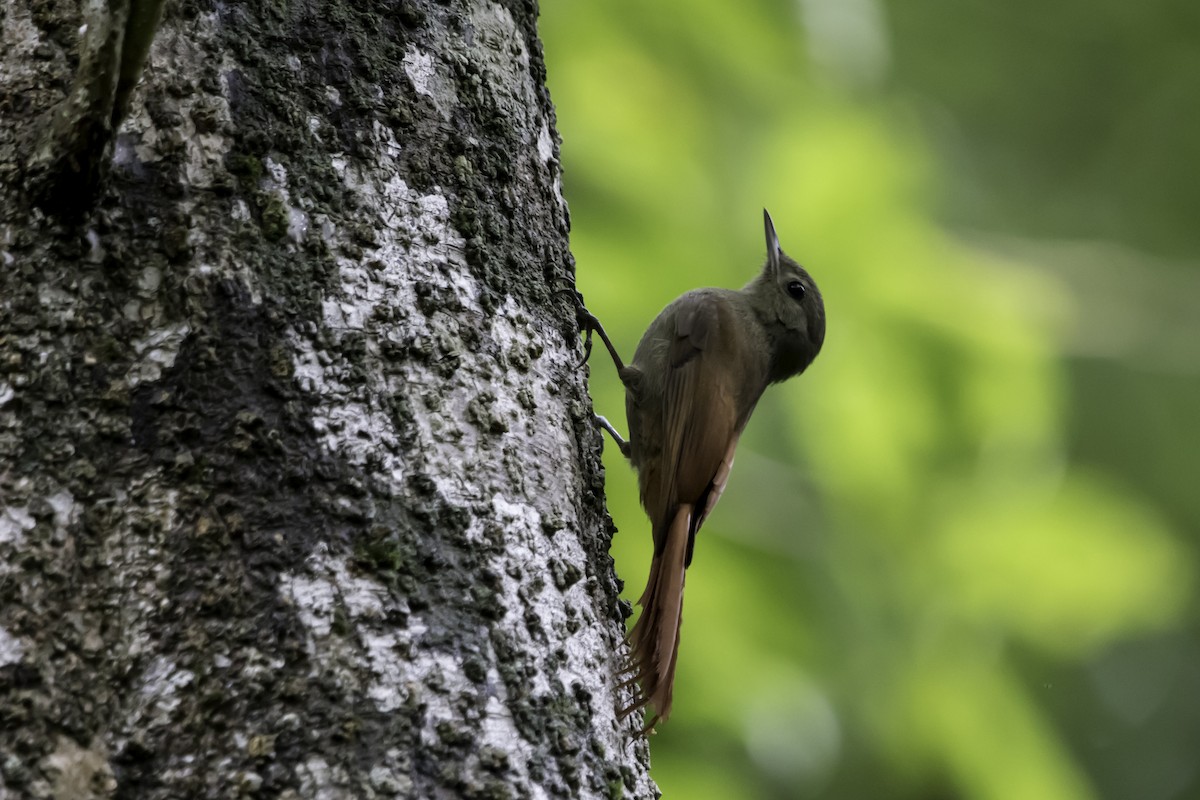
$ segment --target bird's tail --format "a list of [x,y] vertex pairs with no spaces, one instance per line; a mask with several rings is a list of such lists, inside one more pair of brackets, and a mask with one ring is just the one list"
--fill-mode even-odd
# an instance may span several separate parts
[[621,719],[648,706],[653,714],[641,733],[650,732],[658,722],[668,720],[671,708],[674,676],[678,649],[685,577],[685,560],[694,506],[685,504],[679,506],[669,526],[661,551],[653,558],[646,588],[638,603],[644,609],[628,637],[632,650],[630,657],[620,674],[627,676],[620,687],[633,687],[633,700],[618,712]]

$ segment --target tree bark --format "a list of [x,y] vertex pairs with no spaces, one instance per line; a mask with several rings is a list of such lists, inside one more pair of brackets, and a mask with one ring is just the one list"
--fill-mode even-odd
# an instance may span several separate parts
[[532,1],[169,3],[95,207],[73,222],[43,215],[23,192],[25,166],[70,87],[79,56],[80,4],[66,0],[5,0],[0,26],[0,798],[654,797],[644,742],[629,744],[634,722],[617,723],[613,677],[627,613],[611,565],[599,446],[579,357],[558,150]]

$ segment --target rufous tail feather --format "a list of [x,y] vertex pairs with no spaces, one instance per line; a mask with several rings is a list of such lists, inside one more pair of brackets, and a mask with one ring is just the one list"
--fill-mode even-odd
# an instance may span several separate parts
[[685,575],[685,561],[693,510],[690,504],[679,506],[669,526],[662,551],[653,558],[646,588],[638,603],[644,609],[628,637],[633,652],[621,674],[629,676],[620,686],[634,688],[632,701],[618,712],[621,719],[648,706],[653,714],[642,733],[647,733],[660,721],[667,721],[671,708],[674,676],[680,633]]

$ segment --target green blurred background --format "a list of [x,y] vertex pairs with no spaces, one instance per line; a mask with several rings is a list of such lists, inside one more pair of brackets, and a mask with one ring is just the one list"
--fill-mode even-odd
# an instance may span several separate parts
[[[689,577],[674,716],[652,740],[653,774],[668,798],[877,798],[1058,800],[1200,798],[1200,618],[1195,589],[1200,509],[1200,313],[1200,4],[1193,0],[994,2],[971,0],[543,0],[541,30],[558,118],[580,289],[628,358],[648,321],[677,294],[700,285],[740,286],[757,272],[764,256],[760,208],[770,208],[785,249],[809,268],[825,294],[829,323],[825,350],[804,377],[768,391],[742,441],[729,489],[700,537]],[[609,505],[619,529],[612,548],[630,600],[641,593],[651,541],[630,468],[607,446]],[[624,429],[623,394],[602,350],[590,362],[595,406]]]

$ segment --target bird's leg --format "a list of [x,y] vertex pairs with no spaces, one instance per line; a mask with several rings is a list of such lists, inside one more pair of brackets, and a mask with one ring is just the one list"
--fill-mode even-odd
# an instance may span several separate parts
[[625,368],[624,363],[604,329],[599,320],[581,304],[577,309],[577,316],[582,331],[586,334],[585,345],[585,355],[582,363],[586,363],[591,353],[593,333],[597,333],[608,351],[619,373],[623,372]]
[[573,298],[579,330],[586,335],[584,346],[584,357],[578,366],[581,366],[587,362],[592,352],[593,334],[598,333],[610,355],[619,373],[624,370],[625,365],[597,317],[590,313],[583,302],[582,296],[578,291],[571,289],[563,289],[560,293],[569,293]]
[[599,415],[595,415],[596,422],[602,429],[608,432],[613,439],[622,454],[627,458],[631,458],[631,450],[630,443],[622,437],[612,424],[603,416]]
[[[599,320],[587,310],[580,293],[573,289],[562,289],[559,293],[570,294],[574,302],[577,320],[581,332],[585,333],[584,356],[578,366],[583,366],[591,356],[593,333],[598,333],[617,369],[619,377],[628,388],[631,381],[640,376],[640,372],[631,366],[626,367]],[[611,436],[624,457],[631,458],[631,445],[606,418],[600,415],[595,415],[596,423]]]

